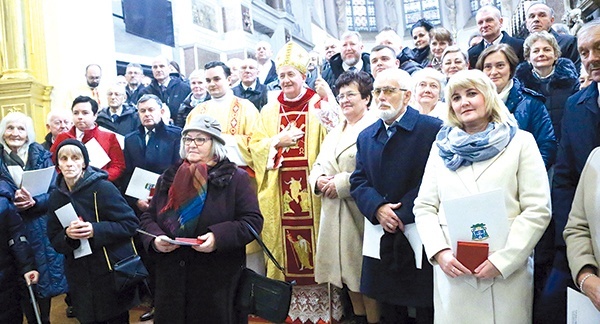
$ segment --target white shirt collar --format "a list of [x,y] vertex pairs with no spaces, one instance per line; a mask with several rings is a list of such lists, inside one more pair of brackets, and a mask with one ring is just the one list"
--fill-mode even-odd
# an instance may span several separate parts
[[[353,66],[355,67],[357,72],[362,70],[363,64],[363,62],[361,58],[359,58],[358,62]],[[344,62],[342,62],[342,66],[344,70],[344,71],[348,71],[350,68],[351,67]]]
[[111,118],[113,114],[117,114],[118,116],[122,116],[121,115],[123,111],[123,106],[121,106],[117,108],[116,112],[113,112],[109,106],[108,108],[108,112]]
[[240,82],[241,85],[244,91],[248,90],[248,88],[253,89],[251,90],[256,90],[257,83],[256,79],[253,84],[251,86],[247,87],[242,83]]

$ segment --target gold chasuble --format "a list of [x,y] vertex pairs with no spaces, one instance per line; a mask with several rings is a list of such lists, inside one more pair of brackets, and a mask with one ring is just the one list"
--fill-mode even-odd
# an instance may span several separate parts
[[[319,104],[320,98],[313,90],[307,89],[305,94],[298,101],[286,101],[282,92],[275,102],[271,102],[264,106],[260,114],[260,118],[255,127],[250,146],[258,185],[258,197],[261,211],[265,220],[262,235],[267,246],[286,269],[285,276],[268,261],[267,265],[267,276],[288,281],[295,280],[298,285],[314,285],[314,258],[319,223],[320,199],[311,192],[308,180],[310,170],[319,152],[321,143],[326,133],[315,112],[315,104]],[[275,149],[276,136],[287,127],[296,127],[305,133],[296,145],[286,148]]]

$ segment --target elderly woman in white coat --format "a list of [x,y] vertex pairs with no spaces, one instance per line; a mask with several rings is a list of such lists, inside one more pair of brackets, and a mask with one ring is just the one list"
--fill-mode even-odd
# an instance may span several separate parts
[[[533,283],[533,249],[550,221],[550,193],[544,163],[532,135],[518,129],[517,125],[498,96],[491,80],[479,70],[459,71],[450,79],[446,89],[446,101],[449,107],[448,124],[440,130],[431,152],[417,199],[414,207],[415,221],[429,260],[434,266],[434,319],[436,323],[532,323]],[[445,201],[497,190],[502,189],[507,215],[508,233],[504,246],[490,253],[485,261],[471,271],[457,260],[451,241],[444,207]]]
[[362,72],[347,72],[340,75],[336,82],[336,88],[340,90],[337,99],[345,119],[327,135],[322,144],[320,152],[312,168],[309,179],[312,190],[322,198],[321,213],[315,267],[315,280],[319,283],[330,283],[340,288],[345,284],[348,288],[350,297],[357,323],[379,323],[379,313],[376,301],[359,293],[360,287],[362,263],[362,248],[364,224],[364,217],[359,210],[350,194],[349,178],[355,168],[356,142],[359,133],[376,120],[374,115],[367,112],[368,106],[371,100],[372,80],[368,73]]
[[571,211],[564,232],[564,236],[566,244],[568,261],[573,279],[577,286],[592,302],[600,312],[600,280],[598,271],[600,263],[600,239],[598,239],[600,231],[600,193],[598,189],[600,181],[600,146],[591,152],[581,175],[574,198]]

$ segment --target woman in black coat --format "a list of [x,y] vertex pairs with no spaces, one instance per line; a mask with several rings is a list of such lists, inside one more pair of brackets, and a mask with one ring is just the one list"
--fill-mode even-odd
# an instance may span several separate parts
[[[20,188],[23,171],[38,170],[53,166],[50,152],[35,142],[35,136],[33,122],[31,118],[20,112],[11,112],[6,115],[0,123],[0,172],[5,175],[7,180],[15,189],[11,198],[23,222],[24,232],[34,253],[36,267],[40,275],[39,281],[35,288],[37,301],[39,305],[41,318],[43,323],[49,323],[51,304],[51,297],[66,293],[68,288],[64,272],[64,257],[53,249],[46,235],[48,218],[47,212],[49,192],[55,187],[51,185],[47,192],[33,196],[26,190],[31,188]],[[26,299],[22,306],[29,322],[35,322],[35,314],[29,302]],[[26,296],[27,292],[23,289],[22,293]]]
[[35,266],[33,254],[31,249],[24,235],[24,227],[21,219],[17,212],[15,207],[12,202],[16,188],[12,185],[11,180],[6,175],[0,174],[0,306],[0,323],[21,323],[23,318],[21,307],[19,300],[19,274],[23,275],[25,279],[30,283],[35,283],[38,279],[38,272],[34,270]]
[[[109,270],[104,250],[105,248],[112,263],[134,254],[131,239],[138,227],[138,218],[112,183],[108,181],[105,172],[90,166],[87,150],[82,143],[74,139],[67,139],[57,146],[57,165],[60,172],[56,181],[57,189],[51,193],[49,206],[50,216],[48,223],[48,235],[54,248],[65,256],[65,269],[76,318],[82,323],[128,323],[129,319],[128,310],[137,303],[137,292],[135,288],[120,293],[116,291],[112,274]],[[72,220],[67,227],[63,227],[57,216],[56,210],[71,203],[80,220]],[[92,253],[75,259],[73,251],[81,246],[81,239],[87,239]]]
[[[155,323],[247,323],[247,314],[241,314],[234,309],[234,299],[241,270],[245,262],[245,245],[252,241],[253,237],[245,224],[249,224],[258,232],[262,230],[263,219],[258,206],[257,195],[250,182],[248,174],[227,159],[219,123],[213,118],[206,115],[198,115],[186,124],[183,132],[180,152],[183,160],[165,171],[158,180],[155,193],[148,211],[141,216],[141,228],[159,237],[144,236],[142,240],[149,252],[155,255],[156,265]],[[177,237],[197,239],[197,246],[182,246],[169,243],[164,239]]]
[[524,42],[524,49],[525,57],[527,61],[519,64],[516,70],[515,77],[521,81],[525,87],[533,90],[541,94],[545,97],[545,104],[551,118],[557,140],[560,141],[561,133],[561,122],[566,101],[571,95],[579,91],[578,71],[572,61],[566,58],[561,58],[561,53],[559,45],[553,35],[547,32],[544,31],[531,34]]

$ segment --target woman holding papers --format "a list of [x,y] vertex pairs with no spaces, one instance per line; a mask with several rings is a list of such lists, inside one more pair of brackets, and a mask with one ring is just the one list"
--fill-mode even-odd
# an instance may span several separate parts
[[[34,252],[36,266],[39,271],[40,279],[37,288],[37,299],[40,307],[42,320],[48,323],[50,313],[51,297],[67,292],[67,283],[64,273],[64,257],[53,249],[46,235],[46,230],[48,219],[47,213],[49,192],[55,186],[45,187],[42,193],[32,196],[28,190],[37,189],[32,187],[26,188],[21,186],[24,172],[43,169],[53,166],[50,152],[44,149],[40,144],[36,143],[33,122],[31,118],[20,112],[10,112],[0,121],[0,144],[3,148],[0,157],[0,171],[7,179],[16,190],[12,199],[23,220],[26,236]],[[30,323],[35,322],[35,315],[30,303],[26,299],[22,307]]]
[[[533,248],[543,233],[550,219],[550,193],[544,163],[532,135],[518,129],[516,123],[497,94],[495,86],[487,76],[478,70],[458,71],[449,81],[446,90],[446,101],[449,107],[448,124],[439,132],[429,158],[414,209],[416,224],[430,262],[434,265],[434,306],[436,323],[532,323],[533,283]],[[450,234],[457,219],[469,218],[469,211],[475,212],[469,204],[469,198],[476,194],[496,192],[499,206],[489,206],[491,212],[505,209],[508,226],[506,237],[497,248],[491,248],[488,257],[471,271],[457,259],[453,238]],[[475,217],[471,223],[483,231],[472,230],[472,239],[485,241],[489,233],[496,233],[496,227],[503,226],[500,219],[483,219]],[[445,201],[465,199],[464,213],[445,211]]]
[[577,286],[592,302],[600,312],[600,280],[598,276],[598,271],[600,263],[600,240],[598,234],[600,230],[600,200],[598,194],[598,189],[600,181],[600,148],[596,148],[590,154],[581,175],[564,233],[567,251],[567,256],[573,279]]
[[322,200],[321,213],[315,267],[315,279],[317,283],[330,283],[341,288],[347,285],[355,316],[371,323],[379,323],[379,313],[376,301],[360,293],[360,287],[362,264],[362,248],[364,225],[364,218],[350,194],[350,176],[356,167],[356,139],[363,129],[375,122],[375,115],[367,112],[371,99],[372,79],[366,72],[361,71],[357,73],[345,72],[336,80],[336,87],[339,91],[338,100],[345,119],[326,136],[318,156],[310,173],[309,181],[312,189]]
[[56,160],[57,168],[60,172],[56,182],[56,188],[51,194],[49,200],[50,217],[48,221],[48,236],[55,250],[65,255],[65,267],[69,290],[76,317],[82,323],[128,323],[129,319],[128,310],[138,302],[136,287],[121,293],[116,291],[113,275],[107,262],[112,263],[135,254],[131,239],[138,227],[138,218],[121,195],[118,189],[109,181],[106,173],[89,165],[89,154],[84,144],[75,139],[66,139],[56,146],[57,155]]
[[[238,314],[233,305],[238,278],[245,261],[245,245],[254,239],[246,225],[250,225],[258,232],[262,230],[263,219],[259,209],[256,193],[251,184],[248,174],[227,159],[220,125],[214,118],[207,115],[196,115],[187,122],[182,133],[180,154],[183,160],[166,170],[157,181],[155,193],[148,210],[141,217],[141,228],[155,236],[142,235],[142,241],[156,261],[155,323],[241,323],[247,321],[247,314]],[[166,240],[177,237],[193,239],[198,243],[191,246],[182,246]]]

